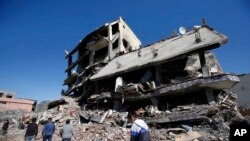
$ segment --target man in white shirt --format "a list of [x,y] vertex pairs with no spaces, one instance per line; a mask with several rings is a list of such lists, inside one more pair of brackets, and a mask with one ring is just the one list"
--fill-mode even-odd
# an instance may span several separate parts
[[66,119],[66,124],[64,125],[60,131],[60,133],[62,137],[62,141],[70,141],[71,139],[74,135],[74,131],[73,127],[70,123],[70,122],[69,118],[67,121]]
[[130,141],[151,141],[151,139],[149,129],[147,124],[141,119],[139,119],[139,116],[136,111],[132,111],[130,114],[131,119],[133,123],[131,127],[131,136]]

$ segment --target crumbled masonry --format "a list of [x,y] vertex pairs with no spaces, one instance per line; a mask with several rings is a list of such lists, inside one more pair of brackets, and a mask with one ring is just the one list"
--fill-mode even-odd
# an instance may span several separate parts
[[[238,122],[248,122],[239,112],[237,100],[237,94],[228,90],[240,81],[237,75],[224,73],[220,64],[211,50],[219,47],[227,43],[228,38],[207,25],[203,19],[201,26],[196,26],[191,30],[184,33],[175,35],[148,46],[142,47],[140,41],[122,18],[118,20],[108,23],[87,35],[79,43],[72,51],[66,53],[66,57],[68,64],[66,69],[67,77],[64,82],[68,89],[62,91],[62,98],[51,102],[47,104],[48,109],[42,112],[19,115],[20,123],[10,128],[10,136],[13,137],[11,141],[19,141],[18,138],[14,138],[15,134],[23,137],[25,130],[16,130],[22,122],[25,126],[35,116],[38,120],[40,132],[43,124],[47,122],[48,117],[52,117],[52,119],[56,124],[56,131],[53,138],[56,141],[60,140],[59,131],[67,119],[70,119],[75,129],[75,136],[77,141],[130,141],[130,128],[132,124],[128,117],[129,114],[132,110],[140,108],[140,117],[149,125],[151,136],[153,141],[225,141],[229,140],[229,125]],[[36,139],[42,141],[41,131]]]
[[[217,98],[216,102],[212,105],[205,104],[201,105],[196,105],[194,104],[178,106],[170,110],[160,111],[152,105],[147,106],[146,108],[141,110],[141,117],[147,122],[151,129],[151,135],[153,140],[183,141],[196,139],[199,140],[228,140],[229,134],[229,124],[233,121],[237,120],[238,121],[244,119],[238,111],[236,100],[237,96],[234,94],[226,92],[222,92]],[[74,98],[63,97],[67,104],[57,106],[44,112],[38,113],[25,114],[21,116],[20,121],[26,124],[30,121],[33,116],[37,117],[39,123],[45,123],[50,116],[56,124],[56,131],[54,137],[56,141],[60,139],[59,132],[60,128],[65,124],[66,119],[70,119],[75,129],[76,140],[84,140],[88,141],[105,140],[103,141],[122,140],[126,141],[130,140],[129,127],[132,124],[127,121],[128,116],[128,112],[118,112],[111,109],[107,110],[95,109],[84,109],[78,105]],[[10,137],[13,133],[18,135],[23,137],[25,130],[17,129],[18,125],[14,125],[9,129]],[[38,134],[37,140],[42,141],[41,133]],[[42,124],[40,124],[40,132],[42,129]],[[17,138],[16,141],[20,141]]]

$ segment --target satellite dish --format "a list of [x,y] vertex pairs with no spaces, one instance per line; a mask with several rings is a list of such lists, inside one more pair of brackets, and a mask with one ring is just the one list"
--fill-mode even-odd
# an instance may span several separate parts
[[179,29],[179,33],[183,35],[184,34],[186,33],[186,29],[184,27],[180,27]]

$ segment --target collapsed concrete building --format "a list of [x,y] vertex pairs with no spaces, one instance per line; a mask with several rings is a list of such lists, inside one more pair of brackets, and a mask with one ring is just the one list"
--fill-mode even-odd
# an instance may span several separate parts
[[[50,111],[45,114],[59,112],[53,116],[55,121],[59,121],[59,123],[66,119],[62,114],[71,115],[73,113],[77,116],[71,116],[75,122],[89,127],[89,124],[93,122],[98,128],[102,124],[111,129],[115,127],[121,127],[122,130],[127,131],[126,127],[132,125],[128,121],[128,114],[131,110],[140,109],[140,117],[150,126],[153,140],[164,140],[187,141],[196,139],[207,140],[228,140],[229,134],[229,127],[234,121],[239,122],[245,122],[245,118],[240,113],[238,109],[236,93],[230,91],[229,89],[239,82],[238,75],[232,74],[224,73],[220,64],[211,50],[220,47],[228,42],[228,37],[216,31],[205,23],[203,19],[201,26],[193,26],[195,27],[187,32],[182,26],[179,34],[174,34],[153,44],[142,47],[140,41],[121,17],[117,20],[106,24],[84,37],[73,50],[69,52],[65,51],[68,64],[66,69],[67,77],[64,81],[64,85],[68,86],[67,90],[62,90],[62,94],[64,98],[53,102],[48,105]],[[125,133],[121,134],[120,132],[111,137],[104,131],[100,131],[101,137],[97,137],[95,133],[91,135],[89,131],[86,131],[90,140],[102,139],[113,140],[115,138],[119,140],[129,140]],[[77,101],[79,107],[67,107]],[[68,102],[64,101],[66,97],[70,97],[75,100]],[[74,108],[78,110],[69,110]]]
[[[68,86],[68,90],[62,92],[62,94],[77,97],[80,104],[93,104],[97,103],[112,106],[113,109],[122,110],[128,108],[127,106],[136,105],[138,100],[141,106],[152,105],[158,109],[163,110],[181,105],[195,103],[197,104],[214,103],[217,95],[227,89],[235,85],[239,80],[236,75],[224,73],[218,61],[215,56],[210,50],[217,48],[227,43],[228,39],[225,35],[219,33],[210,27],[203,21],[202,26],[196,26],[191,30],[182,34],[175,35],[148,46],[141,47],[141,42],[132,31],[122,18],[113,22],[108,23],[96,30],[86,36],[71,52],[67,53],[66,58],[68,61],[68,67],[65,71],[68,75],[63,84]],[[76,61],[71,59],[76,57]]]
[[[229,127],[234,121],[241,122],[246,122],[243,116],[239,113],[236,94],[228,90],[240,81],[236,75],[224,73],[218,61],[215,56],[210,50],[217,48],[227,43],[228,39],[226,36],[217,32],[206,24],[203,19],[201,26],[195,26],[192,30],[185,32],[181,31],[180,34],[174,34],[170,37],[150,45],[142,47],[140,41],[121,17],[117,20],[106,24],[89,34],[79,42],[77,46],[71,51],[66,53],[66,58],[68,62],[68,66],[65,71],[68,77],[64,80],[64,85],[68,86],[68,90],[62,90],[62,98],[45,104],[43,110],[36,113],[31,113],[20,117],[21,123],[28,123],[32,117],[37,117],[39,123],[44,124],[49,117],[56,123],[56,129],[53,139],[60,140],[60,130],[67,119],[70,119],[75,131],[76,140],[92,141],[97,140],[111,141],[115,140],[124,141],[130,141],[129,129],[132,123],[128,120],[128,115],[131,110],[139,109],[138,115],[149,125],[152,140],[173,141],[191,141],[195,140],[212,141],[226,141],[229,137]],[[40,131],[37,140],[42,140],[42,136]],[[20,135],[24,135],[24,131],[20,130]],[[11,136],[16,138],[16,133]],[[38,125],[42,131],[42,125]]]

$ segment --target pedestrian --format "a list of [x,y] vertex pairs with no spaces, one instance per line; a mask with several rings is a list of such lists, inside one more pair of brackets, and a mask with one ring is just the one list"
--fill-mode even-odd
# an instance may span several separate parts
[[50,117],[49,116],[48,121],[44,126],[42,133],[43,139],[43,141],[52,141],[52,137],[55,131],[55,125],[53,121],[52,123],[52,118]]
[[38,133],[38,125],[36,123],[36,118],[32,118],[32,122],[28,124],[25,136],[25,141],[35,141],[36,137]]
[[6,135],[8,130],[9,124],[9,120],[7,118],[4,122],[2,129],[2,134],[5,135]]
[[130,113],[130,119],[131,119],[133,123],[131,127],[131,136],[130,141],[151,141],[151,139],[149,129],[147,124],[141,119],[139,119],[139,115],[138,114],[140,109],[133,111]]
[[74,135],[74,131],[73,127],[70,123],[70,120],[68,119],[67,118],[66,123],[62,128],[60,131],[60,134],[62,138],[62,141],[71,141],[71,139]]

